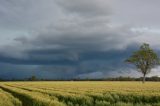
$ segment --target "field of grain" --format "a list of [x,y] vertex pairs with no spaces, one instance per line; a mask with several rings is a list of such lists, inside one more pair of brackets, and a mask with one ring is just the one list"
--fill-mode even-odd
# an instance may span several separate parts
[[95,81],[89,82],[77,82],[68,81],[64,82],[1,82],[0,85],[0,106],[160,106],[160,83],[158,82],[148,82],[144,84],[140,82],[101,82]]

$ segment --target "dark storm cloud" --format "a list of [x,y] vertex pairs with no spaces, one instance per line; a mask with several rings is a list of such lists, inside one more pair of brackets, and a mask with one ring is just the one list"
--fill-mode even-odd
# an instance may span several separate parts
[[[53,56],[51,56],[50,55],[50,54],[54,54],[55,52],[51,51],[47,50],[48,51],[34,51],[30,52],[30,55],[33,55],[33,59],[32,56],[29,60],[15,59],[5,59],[7,58],[1,59],[1,62],[7,63],[11,63],[13,65],[7,65],[8,68],[4,65],[3,64],[4,68],[2,67],[2,76],[4,75],[3,73],[8,72],[13,74],[11,75],[15,75],[15,73],[20,73],[16,75],[18,76],[16,77],[21,78],[20,74],[21,75],[24,77],[26,73],[26,75],[27,77],[33,75],[35,75],[40,78],[46,78],[44,77],[50,78],[93,78],[97,73],[97,77],[94,78],[104,77],[115,76],[117,75],[115,74],[111,74],[113,73],[126,68],[126,66],[124,62],[125,58],[129,56],[130,52],[131,52],[136,49],[132,47],[132,49],[131,50],[127,49],[127,51],[119,51],[119,50],[104,52],[87,52],[79,54],[79,59],[75,61],[76,60],[67,60],[63,62],[62,61],[60,62],[53,62]],[[41,58],[47,55],[49,55],[50,56],[50,59],[45,58],[42,62],[41,59],[37,60],[35,60],[36,56],[38,56]],[[50,74],[47,77],[46,73]],[[59,53],[63,53],[62,52],[61,50]],[[59,51],[56,51],[57,54],[58,52]],[[50,62],[47,61],[51,60],[50,61]],[[69,62],[71,61],[72,63]],[[18,64],[20,65],[15,65]],[[14,70],[13,72],[11,71]],[[60,61],[60,57],[59,60]]]
[[[142,42],[149,42],[154,49],[158,49],[160,37],[159,36],[160,32],[158,28],[155,29],[150,23],[146,26],[148,22],[147,15],[148,13],[150,16],[158,14],[153,12],[157,7],[152,5],[156,3],[151,4],[145,1],[132,1],[134,3],[130,3],[125,0],[118,5],[120,1],[112,0],[114,1],[104,0],[42,0],[36,1],[38,0],[0,0],[0,40],[1,38],[0,47],[0,66],[3,66],[1,76],[5,76],[8,72],[14,73],[13,76],[18,77],[20,72],[23,77],[31,75],[36,75],[42,78],[67,78],[80,77],[84,78],[87,77],[96,78],[122,75],[128,73],[124,75],[131,75],[130,68],[124,63],[124,59],[128,57]],[[139,3],[138,7],[143,10],[130,12],[135,9],[131,5],[137,6],[135,5]],[[135,20],[127,15],[133,12],[137,19]],[[144,2],[149,6],[149,11],[147,13],[144,10],[147,6],[143,6]],[[139,19],[145,18],[141,24],[139,24]],[[128,20],[134,20],[134,25]],[[141,13],[145,13],[144,17]],[[125,8],[127,2],[127,9]],[[10,67],[9,69],[4,67]]]

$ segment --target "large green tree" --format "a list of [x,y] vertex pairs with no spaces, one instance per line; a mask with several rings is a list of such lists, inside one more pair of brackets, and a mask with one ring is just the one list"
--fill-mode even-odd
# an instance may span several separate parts
[[126,61],[127,62],[132,64],[135,65],[139,72],[141,72],[143,75],[143,83],[145,83],[145,78],[147,74],[151,72],[151,69],[158,65],[159,65],[159,58],[157,54],[150,48],[149,44],[144,43],[144,44],[140,46],[140,49],[134,52]]

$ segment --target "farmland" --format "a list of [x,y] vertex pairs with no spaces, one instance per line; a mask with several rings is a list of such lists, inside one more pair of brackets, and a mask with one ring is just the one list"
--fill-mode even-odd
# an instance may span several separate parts
[[0,85],[0,106],[160,106],[160,83],[158,82],[146,82],[144,85],[140,82],[102,82],[95,81],[87,82],[75,82],[71,81],[57,82],[47,82],[43,81],[45,82],[1,82]]

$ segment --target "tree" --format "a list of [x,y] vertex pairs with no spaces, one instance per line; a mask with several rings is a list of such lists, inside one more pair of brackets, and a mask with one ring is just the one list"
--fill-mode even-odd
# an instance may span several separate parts
[[127,62],[132,64],[135,65],[139,72],[141,72],[143,75],[143,83],[145,83],[145,79],[147,74],[151,72],[151,69],[158,65],[159,65],[159,59],[157,54],[150,48],[149,44],[144,43],[141,47],[140,45],[140,49],[134,52],[126,61]]
[[34,76],[32,76],[27,80],[32,81],[36,81],[37,80],[36,76],[32,75]]

